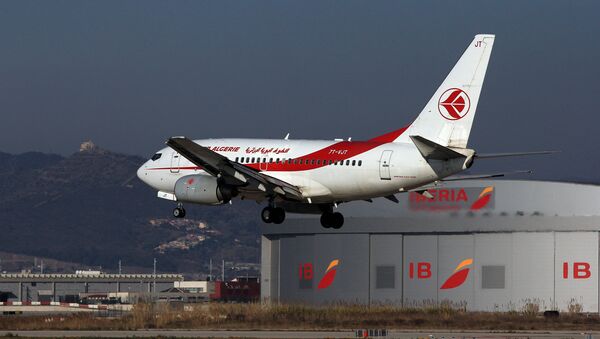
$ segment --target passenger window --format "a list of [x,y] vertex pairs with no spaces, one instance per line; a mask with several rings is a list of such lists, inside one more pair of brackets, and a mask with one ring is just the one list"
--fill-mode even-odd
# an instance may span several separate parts
[[158,153],[154,154],[151,158],[152,161],[155,161],[161,158],[162,154],[161,153]]
[[239,158],[240,157],[236,157],[235,160],[235,162],[238,162]]
[[350,160],[346,160],[346,166],[349,166],[350,162]]
[[352,160],[352,166],[355,166],[356,164],[356,160]]
[[362,166],[362,160],[360,160],[359,159],[358,164],[359,167]]
[[334,160],[329,160],[329,165],[332,165],[333,161]]
[[320,165],[321,161],[319,158],[317,161],[317,165]]
[[301,159],[299,159],[299,163],[300,165],[303,164],[303,160]]
[[276,160],[276,164],[277,162],[279,165],[280,161],[280,158],[277,158]]
[[311,161],[312,166],[313,165],[315,164],[315,160],[313,158]]
[[251,163],[255,163],[255,159],[253,156],[251,159]]
[[298,162],[297,158],[296,160],[295,158],[293,161],[294,164],[297,164]]

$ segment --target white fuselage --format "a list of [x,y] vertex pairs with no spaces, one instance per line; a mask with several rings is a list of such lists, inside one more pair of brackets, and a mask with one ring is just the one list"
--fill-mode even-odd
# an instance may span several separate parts
[[[299,188],[304,198],[313,203],[326,203],[374,198],[401,192],[419,187],[464,170],[464,162],[440,162],[440,166],[427,162],[412,143],[371,141],[282,140],[264,139],[205,139],[194,142],[239,163],[286,182]],[[169,147],[158,151],[159,159],[149,160],[138,169],[138,176],[145,182],[159,191],[173,194],[175,182],[181,177],[194,174],[208,174]]]

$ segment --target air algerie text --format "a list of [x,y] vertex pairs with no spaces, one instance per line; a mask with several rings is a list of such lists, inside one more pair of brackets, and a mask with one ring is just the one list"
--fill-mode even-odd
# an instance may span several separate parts
[[277,154],[288,153],[290,149],[291,148],[277,148],[269,147],[271,148],[265,147],[249,147],[247,148],[246,149],[246,153],[251,154],[257,153],[266,154],[273,153]]
[[208,146],[207,148],[212,151],[219,152],[238,152],[240,148],[240,147],[221,146]]

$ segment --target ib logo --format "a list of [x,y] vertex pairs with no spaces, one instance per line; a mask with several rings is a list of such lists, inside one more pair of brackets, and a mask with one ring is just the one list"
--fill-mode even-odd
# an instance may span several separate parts
[[473,210],[480,210],[486,207],[489,203],[492,197],[493,191],[494,191],[494,187],[492,186],[488,186],[480,193],[476,201],[471,205],[470,209]]
[[452,120],[458,120],[464,117],[468,112],[470,108],[470,99],[465,91],[457,88],[450,88],[443,93],[440,97],[438,103],[438,109],[440,113],[445,119]]
[[[317,288],[322,289],[328,288],[333,282],[335,278],[337,272],[337,268],[339,264],[339,259],[335,259],[330,262],[323,276],[319,282]],[[312,282],[314,275],[314,269],[312,263],[304,263],[299,265],[298,275],[301,283],[307,282],[311,284],[306,286],[307,288],[311,288]]]
[[473,259],[469,258],[462,261],[455,269],[452,274],[444,283],[439,289],[452,289],[458,287],[463,284],[466,280],[468,276],[470,270],[469,266],[473,264]]
[[[470,271],[470,267],[473,263],[473,259],[471,257],[460,262],[451,274],[442,285],[439,289],[453,289],[458,287],[462,285],[466,280]],[[415,263],[411,262],[409,264],[409,279],[430,279],[432,276],[432,266],[430,262],[419,262]]]

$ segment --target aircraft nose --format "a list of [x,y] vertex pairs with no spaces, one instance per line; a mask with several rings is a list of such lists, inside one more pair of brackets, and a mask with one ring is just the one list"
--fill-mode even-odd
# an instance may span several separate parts
[[145,183],[147,183],[147,177],[148,173],[147,168],[147,162],[138,168],[137,173],[138,178],[144,182]]

